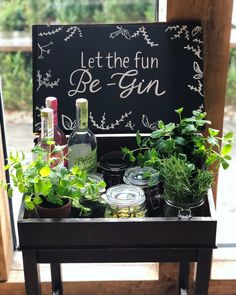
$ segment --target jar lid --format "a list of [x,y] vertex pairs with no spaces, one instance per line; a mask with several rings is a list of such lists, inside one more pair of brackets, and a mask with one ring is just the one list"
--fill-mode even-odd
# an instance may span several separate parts
[[[123,179],[126,184],[130,184],[145,187],[149,186],[148,185],[149,177],[148,179],[147,174],[151,175],[156,173],[156,170],[150,167],[141,167],[138,166],[127,169],[125,172]],[[157,182],[158,184],[158,181]]]
[[107,202],[110,206],[123,208],[130,207],[139,206],[145,203],[145,195],[143,189],[140,188],[132,185],[122,184],[120,185],[116,185],[108,189],[106,193],[105,198]]
[[130,163],[127,159],[126,157],[124,160],[124,155],[119,151],[115,151],[102,155],[100,158],[99,164],[98,164],[101,169],[112,172],[117,172],[126,170],[129,166],[130,168]]

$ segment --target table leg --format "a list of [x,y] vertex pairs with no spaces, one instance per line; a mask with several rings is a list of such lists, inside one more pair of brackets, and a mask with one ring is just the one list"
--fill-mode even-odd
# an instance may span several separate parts
[[61,268],[60,263],[52,263],[50,264],[51,268],[51,272],[52,284],[53,295],[63,295],[63,288],[61,278]]
[[209,282],[210,278],[211,266],[212,253],[212,249],[200,249],[202,250],[198,250],[197,273],[196,274],[195,290],[194,295],[207,295],[208,293]]
[[41,295],[41,291],[40,274],[39,268],[36,257],[36,252],[31,250],[24,250],[23,252],[22,250],[24,269],[25,285],[25,289],[26,295]]
[[189,286],[189,279],[190,263],[188,262],[181,262],[179,266],[179,285],[180,295],[187,295],[187,293]]

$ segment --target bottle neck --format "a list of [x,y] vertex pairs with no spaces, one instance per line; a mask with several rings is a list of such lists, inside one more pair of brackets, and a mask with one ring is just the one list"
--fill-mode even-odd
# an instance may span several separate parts
[[47,118],[43,117],[41,119],[41,140],[44,144],[45,143],[48,141],[54,141],[54,129],[53,118],[51,117]]
[[51,99],[51,101],[49,96],[49,99],[46,99],[46,107],[51,108],[53,111],[53,118],[54,118],[53,120],[54,126],[58,126],[58,117],[57,102],[56,97],[55,99]]
[[51,108],[53,109],[54,123],[54,126],[58,126],[58,117],[57,108],[55,107]]
[[86,106],[82,106],[78,107],[77,105],[76,110],[76,122],[77,130],[80,131],[86,131],[88,128],[88,108]]

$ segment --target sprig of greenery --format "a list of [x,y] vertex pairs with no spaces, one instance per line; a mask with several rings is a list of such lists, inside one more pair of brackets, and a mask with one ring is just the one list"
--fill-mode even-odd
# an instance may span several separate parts
[[163,120],[158,121],[156,130],[153,131],[149,137],[141,138],[139,131],[136,136],[137,148],[132,150],[126,147],[122,148],[122,152],[129,158],[131,162],[135,162],[140,166],[151,166],[155,168],[159,168],[159,160],[165,158],[175,155],[181,158],[187,157],[188,161],[200,168],[204,167],[208,167],[213,164],[221,165],[224,169],[228,168],[231,158],[229,154],[232,148],[233,132],[229,132],[222,137],[219,136],[219,130],[211,128],[207,128],[207,135],[203,136],[202,131],[211,122],[205,119],[206,113],[199,110],[193,111],[192,116],[185,118],[182,117],[183,108],[180,108],[174,111],[179,115],[179,122],[164,124]]
[[209,170],[196,169],[194,165],[190,163],[185,159],[181,159],[174,156],[169,157],[171,158],[162,159],[160,167],[160,175],[163,181],[164,185],[164,192],[163,196],[165,200],[171,201],[176,204],[186,204],[197,203],[204,198],[207,192],[213,183],[214,178],[212,172],[208,171]]

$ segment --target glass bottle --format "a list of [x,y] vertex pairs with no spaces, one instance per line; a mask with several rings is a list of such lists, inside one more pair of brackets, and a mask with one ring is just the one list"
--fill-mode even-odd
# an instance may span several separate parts
[[[68,153],[67,139],[65,133],[59,128],[58,123],[58,102],[56,97],[47,97],[45,101],[46,107],[46,108],[50,108],[53,110],[54,122],[54,140],[57,145],[62,146],[66,145],[66,146],[63,151],[64,156],[67,157]],[[67,167],[68,163],[67,159],[65,157],[64,162],[64,166]]]
[[88,103],[87,99],[81,98],[76,100],[76,130],[71,133],[68,140],[69,149],[68,160],[68,167],[69,169],[75,165],[77,165],[81,170],[85,170],[89,172],[95,171],[97,163],[97,143],[95,135],[88,129]]
[[60,163],[63,156],[63,152],[59,152],[53,153],[53,150],[55,146],[54,135],[53,110],[50,108],[45,108],[41,109],[41,135],[39,139],[38,145],[46,151],[47,153],[45,160],[49,160],[48,157],[54,158],[50,165],[52,169],[52,167],[54,167]]

